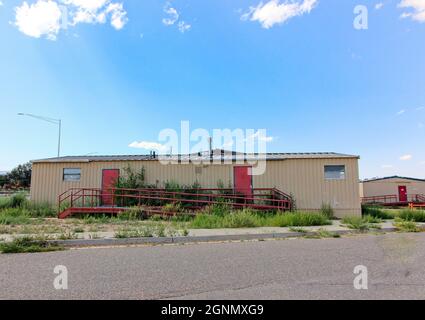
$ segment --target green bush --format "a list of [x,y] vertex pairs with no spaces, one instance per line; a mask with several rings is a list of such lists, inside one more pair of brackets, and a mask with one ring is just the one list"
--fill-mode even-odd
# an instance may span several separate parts
[[395,213],[385,209],[381,207],[370,205],[362,205],[362,215],[365,216],[367,215],[382,219],[393,219],[396,215]]
[[52,217],[56,216],[56,211],[50,204],[46,203],[42,203],[38,204],[28,201],[26,197],[25,193],[20,193],[11,197],[5,198],[0,199],[0,216],[5,217],[11,215],[14,217],[20,216],[24,216],[32,218],[45,217]]
[[340,238],[341,236],[337,233],[325,230],[326,229],[318,229],[316,233],[316,237],[321,238]]
[[272,227],[289,227],[314,226],[329,225],[331,222],[323,214],[317,213],[299,212],[283,213],[272,215],[267,215],[263,216],[255,211],[247,209],[239,211],[234,211],[226,215],[202,214],[196,216],[190,225],[193,228],[202,228],[206,229],[223,228],[247,228],[267,226]]
[[114,218],[109,217],[111,216],[105,215],[81,215],[82,221],[85,224],[106,224],[112,222]]
[[286,213],[278,214],[267,219],[267,226],[282,227],[318,226],[326,225],[330,225],[331,221],[324,215],[320,213],[302,212],[292,212]]
[[223,226],[222,219],[224,218],[215,215],[203,214],[198,214],[190,224],[191,229],[192,228],[199,229],[210,229],[223,228]]
[[162,211],[164,212],[171,213],[181,212],[183,211],[182,204],[179,202],[175,202],[177,203],[170,203],[166,204],[162,207]]
[[25,237],[23,238],[18,238],[13,240],[12,242],[0,243],[0,252],[5,253],[25,253],[44,252],[64,250],[64,248],[55,244],[51,244],[44,240],[40,240],[34,239],[30,237]]
[[119,214],[118,214],[117,218],[120,220],[135,220],[142,219],[142,213],[141,209],[137,207],[134,207]]
[[231,213],[232,211],[232,207],[226,202],[222,202],[222,203],[210,205],[204,208],[202,212],[203,214],[207,214],[216,216],[220,216],[222,217]]
[[17,208],[26,205],[27,201],[28,201],[25,194],[23,193],[19,193],[12,196],[10,203],[10,206],[13,208]]
[[10,202],[11,198],[9,197],[1,197],[0,200],[0,210],[7,208],[10,208],[11,206],[11,200]]
[[194,218],[194,216],[186,213],[182,213],[175,216],[170,217],[169,220],[172,222],[189,222],[193,220]]
[[331,205],[329,204],[323,203],[321,207],[320,213],[324,215],[329,219],[335,218],[334,217],[334,211]]
[[[342,219],[342,223],[351,229],[355,229],[357,230],[364,231],[368,230],[371,226],[369,222],[365,218],[356,216],[347,216]],[[372,220],[375,218],[369,218]]]
[[238,211],[228,215],[224,216],[223,223],[223,227],[226,228],[250,228],[257,227],[261,226],[261,218],[251,211],[247,209],[246,210]]
[[30,217],[31,219],[30,213],[27,209],[19,208],[5,208],[7,209],[2,209],[0,212],[0,225],[10,225],[29,224],[31,221]]
[[418,232],[422,231],[418,227],[414,221],[406,221],[399,218],[398,218],[394,224],[394,225],[399,231],[406,232]]
[[374,216],[369,215],[365,215],[363,218],[363,219],[366,223],[375,224],[380,223],[383,221],[379,218]]
[[2,198],[0,200],[0,211],[1,209],[14,208],[21,207],[27,204],[28,200],[26,199],[26,195],[23,193],[19,193],[10,197]]
[[28,201],[23,207],[23,209],[26,209],[29,213],[29,215],[33,218],[41,218],[56,217],[57,215],[57,211],[53,206],[48,203],[36,203],[30,202]]
[[202,214],[197,215],[191,223],[191,227],[194,228],[212,229],[219,228],[246,228],[257,227],[261,226],[261,218],[251,212],[247,210],[234,212],[226,215]]
[[143,167],[138,171],[133,170],[129,165],[128,167],[124,168],[124,175],[119,177],[117,181],[115,183],[115,187],[118,188],[135,189],[144,188],[145,186],[145,168]]
[[405,209],[400,212],[398,216],[402,219],[407,221],[420,222],[425,222],[425,210],[413,210]]

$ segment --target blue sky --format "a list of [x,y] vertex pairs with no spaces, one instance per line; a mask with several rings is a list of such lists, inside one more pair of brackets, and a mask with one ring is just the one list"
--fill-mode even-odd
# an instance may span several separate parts
[[[179,129],[181,120],[189,120],[192,128],[266,129],[272,140],[268,145],[268,152],[298,152],[331,151],[361,155],[360,177],[386,176],[396,174],[425,178],[425,0],[384,0],[380,1],[322,0],[271,1],[247,0],[160,1],[156,0],[28,0],[0,0],[0,37],[3,42],[0,52],[0,75],[1,141],[0,172],[29,160],[55,156],[57,133],[54,125],[26,117],[17,116],[18,111],[63,119],[62,155],[107,154],[140,154],[149,150],[129,148],[129,144],[135,141],[157,142],[159,132],[165,128]],[[354,9],[359,3],[368,7],[368,29],[358,30],[353,27]],[[56,7],[69,9],[66,22],[55,19]]]

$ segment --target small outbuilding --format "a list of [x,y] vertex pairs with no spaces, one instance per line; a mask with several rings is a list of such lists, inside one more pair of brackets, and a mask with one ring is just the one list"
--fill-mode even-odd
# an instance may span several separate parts
[[360,195],[365,203],[369,202],[395,203],[422,202],[422,199],[425,199],[425,179],[421,179],[408,177],[394,176],[390,176],[388,177],[367,179],[360,182]]
[[219,182],[236,190],[251,190],[255,188],[275,188],[293,197],[298,210],[319,211],[324,204],[332,206],[336,217],[342,217],[348,215],[361,215],[359,188],[358,156],[335,153],[272,153],[264,154],[265,171],[259,175],[252,175],[252,166],[248,155],[218,149],[191,155],[172,156],[174,161],[165,165],[157,155],[101,156],[73,156],[45,159],[33,161],[31,192],[31,199],[36,202],[44,202],[57,203],[58,196],[72,188],[97,188],[101,190],[110,187],[112,181],[125,174],[125,168],[129,167],[135,170],[144,169],[146,183],[162,189],[167,181],[177,182],[182,185],[191,185],[196,182],[203,188],[216,188]]

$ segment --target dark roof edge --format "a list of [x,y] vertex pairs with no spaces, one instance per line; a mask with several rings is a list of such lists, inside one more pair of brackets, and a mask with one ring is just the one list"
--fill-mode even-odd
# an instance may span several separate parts
[[400,176],[394,175],[396,176],[392,176],[377,178],[365,179],[360,182],[366,183],[364,182],[370,182],[386,180],[393,179],[403,179],[415,181],[425,182],[425,179],[416,178]]
[[[77,163],[100,162],[129,161],[158,161],[162,156],[157,154],[155,158],[151,155],[110,155],[108,156],[68,156],[35,160],[30,161],[33,163]],[[361,156],[329,152],[313,152],[309,153],[266,153],[267,161],[298,159],[346,159],[351,158],[359,159]],[[206,161],[210,159],[209,155],[205,155],[199,156],[193,154],[189,155],[174,155],[171,157],[175,159],[180,158],[198,160],[202,159]],[[223,157],[228,159],[233,158],[243,157],[243,154],[223,155],[214,154],[214,159]],[[246,158],[248,159],[253,158],[247,153]],[[254,156],[258,156],[258,154],[254,154]]]

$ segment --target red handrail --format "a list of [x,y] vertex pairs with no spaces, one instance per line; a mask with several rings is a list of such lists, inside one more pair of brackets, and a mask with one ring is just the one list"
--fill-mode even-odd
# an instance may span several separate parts
[[397,195],[384,195],[365,197],[362,198],[362,203],[367,204],[367,203],[371,204],[375,203],[380,204],[396,204],[400,203],[419,202],[425,202],[425,195],[419,194],[409,194],[407,195],[406,196],[406,201],[400,201],[399,196]]
[[[397,202],[398,200],[398,196],[396,195],[382,195],[378,196],[362,197],[362,203],[380,203]],[[391,200],[389,201],[386,200]]]
[[[275,188],[262,188],[254,189],[251,196],[245,196],[239,193],[235,193],[232,189],[187,189],[194,192],[181,191],[177,192],[161,189],[152,189],[146,188],[142,189],[112,188],[103,191],[97,188],[72,188],[58,196],[59,209],[65,201],[69,201],[72,207],[87,207],[85,206],[94,207],[99,206],[103,197],[112,197],[112,207],[116,207],[120,202],[123,207],[125,199],[136,199],[139,206],[141,206],[143,200],[156,200],[174,203],[179,202],[188,204],[205,206],[211,204],[221,204],[225,199],[231,206],[238,207],[247,207],[266,210],[291,210],[293,206],[293,201],[291,197]],[[85,198],[90,198],[88,204]],[[261,200],[261,204],[255,203]],[[81,204],[76,201],[81,200]]]

